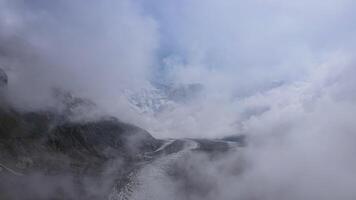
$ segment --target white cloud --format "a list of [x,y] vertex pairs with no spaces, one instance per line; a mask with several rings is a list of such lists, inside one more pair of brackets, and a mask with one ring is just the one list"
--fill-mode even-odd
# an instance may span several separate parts
[[[48,101],[49,89],[54,86],[63,88],[85,97],[92,99],[102,106],[108,108],[115,106],[120,90],[140,87],[148,82],[158,40],[157,26],[154,20],[142,14],[138,5],[128,0],[95,2],[81,1],[70,1],[64,0],[53,3],[37,0],[31,2],[23,1],[7,1],[2,1],[1,13],[6,17],[2,17],[1,30],[1,50],[11,55],[3,55],[2,64],[9,69],[9,75],[13,76],[9,85],[14,101],[19,101],[28,105],[41,106]],[[39,101],[44,98],[47,101]]]

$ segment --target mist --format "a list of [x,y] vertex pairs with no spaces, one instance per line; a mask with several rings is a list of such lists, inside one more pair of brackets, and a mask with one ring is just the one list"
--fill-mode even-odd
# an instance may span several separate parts
[[[112,115],[123,121],[142,127],[158,138],[221,138],[232,135],[246,135],[248,144],[244,149],[219,157],[217,161],[212,161],[204,155],[194,154],[187,158],[186,163],[179,167],[197,170],[191,176],[195,183],[211,193],[186,195],[183,180],[153,179],[151,191],[157,199],[201,199],[291,199],[355,199],[356,170],[355,165],[356,139],[356,96],[355,35],[356,3],[350,0],[324,1],[317,0],[305,1],[260,0],[244,1],[156,0],[152,1],[132,0],[76,1],[64,0],[50,2],[43,0],[0,0],[0,67],[10,76],[5,98],[20,110],[38,110],[56,107],[58,103],[53,95],[53,89],[58,88],[91,101],[96,105],[96,113]],[[130,101],[132,94],[152,95],[146,91],[160,92],[157,86],[161,84],[178,88],[196,84],[202,88],[193,98],[182,101],[163,98],[165,102],[155,111],[142,110]],[[170,185],[171,190],[164,190],[159,186]]]
[[9,85],[10,96],[14,102],[27,109],[40,109],[44,106],[50,106],[54,103],[50,98],[51,89],[55,87],[70,91],[78,96],[91,99],[105,109],[114,108],[120,110],[120,102],[120,91],[124,89],[134,89],[145,85],[149,77],[149,68],[152,64],[154,51],[157,46],[156,23],[148,17],[144,17],[134,3],[127,1],[107,1],[102,3],[78,1],[63,1],[51,3],[39,0],[40,1],[2,1],[1,11],[2,15],[1,32],[2,48],[4,52],[2,66],[8,70],[8,75],[12,81]]

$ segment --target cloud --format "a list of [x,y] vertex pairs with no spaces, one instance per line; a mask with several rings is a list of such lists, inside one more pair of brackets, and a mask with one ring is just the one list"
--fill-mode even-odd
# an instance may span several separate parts
[[[247,146],[219,156],[213,159],[207,155],[194,152],[176,160],[172,171],[177,170],[178,176],[168,182],[159,179],[151,180],[152,190],[147,190],[145,194],[158,195],[157,199],[163,199],[167,196],[173,196],[177,199],[220,199],[224,200],[243,199],[289,199],[293,200],[306,199],[355,199],[356,193],[353,188],[355,184],[355,171],[356,160],[353,155],[356,151],[355,134],[356,126],[354,122],[356,110],[354,95],[351,88],[356,88],[356,83],[351,75],[355,68],[355,63],[352,57],[339,53],[333,55],[328,61],[316,67],[310,75],[305,80],[266,90],[239,100],[239,114],[248,113],[240,119],[239,130],[247,136]],[[170,184],[172,189],[163,191],[155,188]],[[255,107],[255,112],[251,111]]]
[[[237,113],[242,109],[240,100],[281,85],[305,81],[310,75],[315,76],[314,68],[328,61],[330,57],[339,52],[350,54],[353,50],[355,28],[350,22],[354,17],[355,4],[349,0],[288,2],[278,0],[262,1],[197,1],[132,1],[128,0],[92,2],[62,0],[55,3],[49,3],[43,0],[19,1],[2,0],[1,5],[1,65],[6,68],[11,81],[9,85],[11,101],[22,106],[38,108],[51,105],[53,101],[49,91],[54,87],[59,87],[96,102],[106,112],[147,129],[157,136],[168,137],[217,137],[238,132],[238,125],[247,113]],[[155,82],[166,81],[176,85],[198,83],[204,86],[204,97],[187,104],[176,106],[156,115],[143,115],[134,111],[121,91],[126,90],[139,91],[143,88],[151,88],[151,80]]]
[[[157,73],[164,73],[169,81],[178,84],[200,83],[205,86],[206,93],[204,97],[193,105],[178,107],[168,114],[164,113],[159,122],[163,124],[167,122],[166,129],[174,131],[178,130],[175,126],[184,127],[191,130],[181,130],[177,134],[181,136],[218,136],[239,131],[234,124],[239,123],[241,115],[236,112],[241,106],[239,101],[245,98],[284,84],[292,84],[305,81],[311,76],[319,76],[313,71],[319,66],[330,61],[334,54],[352,54],[355,42],[353,35],[356,29],[350,23],[354,16],[355,5],[353,1],[345,0],[336,2],[315,0],[311,1],[291,2],[277,0],[265,1],[204,1],[192,1],[156,1],[152,2],[140,1],[145,9],[157,21],[161,35],[161,44],[159,48],[161,62]],[[170,134],[160,130],[159,135]],[[213,114],[216,121],[208,119]]]
[[353,122],[355,105],[353,94],[347,89],[356,87],[352,78],[346,78],[347,74],[355,69],[353,60],[347,59],[343,56],[338,55],[320,66],[310,78],[304,82],[276,88],[264,93],[250,97],[245,100],[245,105],[252,106],[262,105],[270,108],[264,112],[251,117],[242,123],[243,129],[249,136],[250,145],[247,149],[246,157],[250,166],[242,176],[244,180],[235,182],[239,188],[237,196],[242,195],[243,199],[253,198],[260,199],[352,199],[356,194],[352,188],[355,173],[354,166],[356,162],[352,155],[356,151],[354,140],[356,127]]
[[[49,94],[52,87],[61,87],[74,93],[93,100],[106,111],[132,123],[140,125],[160,137],[220,137],[231,134],[247,134],[249,145],[243,152],[230,155],[213,164],[201,157],[187,161],[208,175],[208,182],[218,181],[217,194],[209,199],[344,199],[354,199],[356,195],[353,189],[355,182],[355,118],[356,108],[355,53],[355,4],[352,0],[328,1],[315,0],[294,2],[281,0],[223,1],[171,0],[142,1],[138,0],[76,1],[63,0],[49,3],[43,0],[22,1],[1,0],[0,5],[0,63],[9,75],[9,98],[15,103],[27,107],[41,108],[50,105],[53,100]],[[153,115],[143,115],[133,112],[121,91],[125,89],[137,90],[151,87],[149,81],[154,78],[157,74],[175,85],[197,83],[204,86],[203,96],[188,103],[178,105]],[[243,174],[236,175],[225,169],[239,164],[232,161],[233,157],[242,154],[247,166]]]
[[59,87],[84,97],[89,98],[105,108],[113,107],[118,99],[120,90],[130,88],[134,89],[148,83],[150,75],[150,68],[153,64],[155,51],[158,45],[158,39],[157,26],[154,20],[147,16],[144,16],[140,10],[140,6],[131,1],[124,0],[96,2],[90,1],[69,1],[65,0],[49,3],[41,0],[25,1],[11,1],[3,0],[1,8],[2,17],[0,22],[1,30],[0,36],[2,57],[1,64],[8,71],[10,78],[9,90],[12,96],[12,100],[23,105],[38,107],[48,104],[49,100],[49,90],[53,87]]

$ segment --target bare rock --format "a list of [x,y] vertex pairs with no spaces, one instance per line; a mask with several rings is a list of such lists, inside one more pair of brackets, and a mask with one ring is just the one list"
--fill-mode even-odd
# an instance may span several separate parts
[[5,87],[7,85],[8,81],[8,77],[4,70],[0,68],[0,88]]

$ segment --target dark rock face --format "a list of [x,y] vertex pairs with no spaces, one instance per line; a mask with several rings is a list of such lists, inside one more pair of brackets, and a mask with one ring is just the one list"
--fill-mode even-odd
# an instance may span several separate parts
[[[121,155],[128,159],[133,159],[137,154],[152,151],[158,147],[160,142],[154,138],[146,131],[132,125],[121,122],[115,118],[102,119],[97,121],[79,122],[59,121],[55,113],[47,112],[20,113],[10,109],[5,110],[3,108],[0,112],[0,142],[7,142],[11,145],[11,141],[24,141],[30,144],[36,144],[36,147],[31,149],[35,152],[44,148],[49,151],[69,155],[75,155],[75,152],[82,154],[88,154],[88,156],[93,156],[105,158],[109,156],[103,153],[107,148],[116,151],[115,155]],[[16,144],[12,146],[16,149]]]
[[3,87],[5,87],[7,85],[8,81],[8,77],[6,73],[5,73],[3,69],[0,68],[0,88]]
[[[92,178],[96,184],[102,176],[107,170],[108,163],[113,162],[116,160],[120,161],[120,165],[114,169],[115,178],[110,178],[109,180],[119,179],[134,167],[135,163],[140,162],[143,153],[153,151],[159,147],[160,142],[154,138],[147,132],[139,128],[129,124],[123,123],[116,119],[111,117],[89,122],[72,122],[64,120],[65,117],[56,114],[52,112],[38,112],[24,113],[18,112],[10,108],[0,108],[0,167],[2,170],[0,176],[3,180],[8,180],[0,183],[0,200],[3,197],[7,199],[27,199],[17,194],[9,192],[9,188],[23,187],[28,190],[28,194],[33,195],[33,199],[52,199],[52,197],[39,195],[30,189],[33,182],[29,180],[36,173],[45,180],[41,179],[39,184],[49,184],[54,191],[50,194],[57,199],[99,199],[103,198],[104,192],[91,196],[87,196],[87,192],[79,193],[85,189],[85,179]],[[59,193],[55,190],[63,190],[63,184],[55,185],[56,181],[50,179],[61,179],[70,177],[71,191],[76,191],[69,197]],[[106,189],[111,188],[108,185]]]
[[233,135],[222,138],[223,141],[234,142],[240,146],[242,146],[240,147],[246,146],[247,140],[246,135],[243,135],[239,134],[237,135]]
[[[66,153],[80,150],[82,152],[86,152],[89,154],[104,158],[121,156],[122,158],[129,159],[135,159],[136,154],[152,151],[158,147],[159,142],[156,140],[147,132],[134,126],[120,122],[116,119],[112,118],[113,119],[104,119],[99,121],[79,123],[66,123],[55,127],[49,135],[46,145],[55,150]],[[108,153],[103,153],[108,151],[106,150],[112,150]]]

